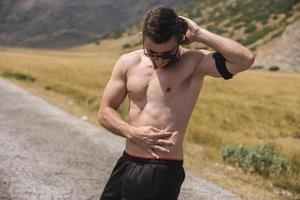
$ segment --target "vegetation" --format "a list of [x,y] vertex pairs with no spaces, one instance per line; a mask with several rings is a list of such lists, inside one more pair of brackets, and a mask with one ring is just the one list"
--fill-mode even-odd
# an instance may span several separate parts
[[265,67],[261,65],[255,65],[253,66],[249,69],[255,70],[259,69],[263,69]]
[[285,184],[280,183],[286,188],[290,188],[294,192],[300,193],[299,183],[294,181],[296,177],[296,179],[300,180],[300,173],[299,175],[300,166],[296,165],[287,159],[282,157],[275,149],[274,144],[270,143],[260,144],[251,149],[247,149],[247,148],[240,144],[227,145],[221,149],[221,155],[224,161],[241,168],[247,172],[256,173],[272,180],[274,184],[281,184],[277,181],[282,179],[283,176],[286,179]]
[[8,78],[14,78],[18,80],[30,81],[34,82],[35,80],[36,79],[31,77],[31,76],[16,72],[6,71],[5,71],[1,73],[1,76]]
[[131,47],[132,46],[128,43],[127,43],[123,45],[123,49],[126,49]]
[[277,71],[281,68],[278,66],[270,66],[269,69],[269,71]]
[[[181,15],[186,16],[192,19],[200,25],[215,33],[230,37],[255,50],[257,45],[256,43],[276,31],[281,30],[280,33],[274,34],[274,37],[280,35],[286,26],[295,20],[293,17],[295,12],[300,12],[300,4],[299,0],[291,0],[287,1],[283,0],[272,0],[268,1],[260,0],[255,1],[247,0],[220,1],[214,0],[191,0],[177,8],[177,12]],[[125,29],[121,33],[123,36],[139,32],[139,24],[134,24],[134,25]]]
[[100,45],[101,41],[99,40],[98,40],[94,42],[96,46],[97,45]]

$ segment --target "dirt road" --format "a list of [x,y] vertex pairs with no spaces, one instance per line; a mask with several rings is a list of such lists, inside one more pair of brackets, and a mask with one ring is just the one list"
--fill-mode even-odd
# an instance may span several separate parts
[[[101,128],[82,120],[77,117],[72,115],[16,86],[0,78],[0,200],[97,200],[100,196],[113,167],[124,148],[124,139],[114,135]],[[238,200],[239,198],[227,191],[209,182],[194,176],[186,170],[186,178],[182,187],[180,196],[180,200]]]

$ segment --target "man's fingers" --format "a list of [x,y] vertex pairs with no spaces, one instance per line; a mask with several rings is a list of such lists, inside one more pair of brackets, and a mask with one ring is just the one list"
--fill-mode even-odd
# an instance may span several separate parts
[[183,16],[178,16],[181,18],[185,20],[188,24],[192,24],[192,20]]
[[168,146],[172,146],[176,145],[174,143],[167,140],[159,139],[148,139],[147,142],[148,140],[147,145],[151,146],[149,145],[153,145]]
[[156,128],[152,126],[151,129],[152,131],[162,133],[172,133],[172,132],[161,129]]
[[157,132],[163,131],[159,129],[152,126],[151,125],[151,130]]
[[172,142],[166,140],[162,140],[160,138],[157,142],[157,145],[164,146],[173,146],[176,145]]
[[198,26],[197,23],[190,19],[182,16],[178,16],[181,18],[185,20],[188,24],[190,30],[195,31]]
[[184,19],[187,20],[189,19],[185,17],[180,15],[179,17]]
[[151,136],[154,138],[158,138],[156,139],[160,138],[163,139],[164,138],[168,138],[174,134],[170,132],[160,132],[162,133],[158,133],[154,135]]
[[156,145],[155,145],[151,148],[157,151],[164,152],[164,153],[168,153],[171,151],[163,147]]
[[159,159],[159,155],[156,154],[153,150],[154,149],[149,148],[151,149],[147,149],[150,154],[154,157],[158,159]]
[[160,139],[168,138],[173,135],[178,133],[178,131],[174,131],[176,132],[163,132],[156,134],[155,135],[156,138],[162,138]]

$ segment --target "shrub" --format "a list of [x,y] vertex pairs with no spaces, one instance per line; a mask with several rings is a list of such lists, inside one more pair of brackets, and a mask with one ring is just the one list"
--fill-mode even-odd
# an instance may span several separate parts
[[296,138],[300,139],[300,132],[295,132],[293,136],[295,138]]
[[100,43],[100,40],[96,40],[98,41],[95,41],[95,45],[100,45],[101,41]]
[[123,45],[123,49],[130,48],[132,46],[128,43],[127,43]]
[[118,31],[111,33],[109,37],[113,39],[117,39],[121,37],[123,32],[121,31]]
[[243,162],[245,158],[249,153],[247,149],[242,146],[241,144],[235,144],[231,146],[225,146],[221,151],[221,155],[223,159],[224,160],[229,163],[243,168],[242,166],[244,162]]
[[[291,192],[300,194],[300,175],[295,173],[293,173],[287,176],[276,177],[273,181],[274,186],[275,186],[291,191]],[[298,199],[297,197],[296,199]]]
[[256,26],[253,24],[251,24],[245,28],[245,33],[251,33],[255,31],[256,31]]
[[264,36],[277,28],[273,27],[265,26],[267,27],[265,27],[261,30],[253,32],[249,35],[247,39],[243,40],[242,43],[244,45],[249,45],[264,37]]
[[277,71],[281,68],[278,66],[271,66],[270,68],[269,66],[269,71]]
[[249,48],[251,51],[256,51],[257,50],[257,46],[253,46]]
[[256,66],[252,66],[250,69],[256,70],[259,69],[263,69],[265,67],[261,65],[254,65]]
[[32,77],[31,76],[16,72],[4,71],[6,72],[2,72],[1,74],[3,77],[10,78],[14,78],[18,80],[29,81],[34,82],[36,79]]
[[221,149],[221,155],[224,161],[241,168],[245,170],[245,171],[257,173],[265,177],[273,177],[277,176],[282,175],[292,170],[292,164],[284,158],[279,155],[275,150],[274,145],[270,143],[266,143],[268,144],[258,145],[252,149],[247,149],[240,144],[228,145]]
[[46,90],[52,90],[52,87],[48,85],[47,85],[43,88]]

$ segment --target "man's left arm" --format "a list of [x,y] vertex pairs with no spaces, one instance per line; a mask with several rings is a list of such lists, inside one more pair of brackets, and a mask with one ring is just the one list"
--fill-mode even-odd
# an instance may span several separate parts
[[189,31],[187,37],[190,42],[200,42],[214,49],[214,51],[203,50],[199,51],[199,61],[196,67],[195,71],[196,71],[215,77],[222,77],[228,80],[232,76],[242,71],[249,69],[254,62],[255,58],[254,54],[246,47],[231,39],[217,35],[199,26],[191,20],[187,18],[182,17],[188,22],[189,27]]

